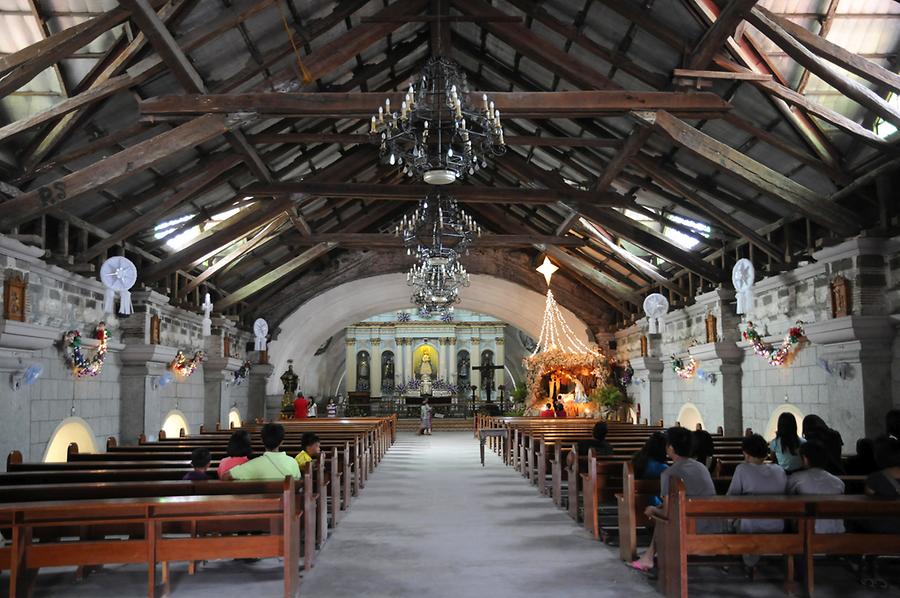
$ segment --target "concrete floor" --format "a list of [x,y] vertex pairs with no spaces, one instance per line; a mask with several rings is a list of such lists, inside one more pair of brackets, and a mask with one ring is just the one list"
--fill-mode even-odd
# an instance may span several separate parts
[[[654,583],[625,567],[618,559],[617,550],[593,541],[584,530],[490,452],[484,469],[478,463],[478,444],[469,433],[443,432],[427,438],[402,433],[320,555],[314,570],[305,575],[300,588],[302,596],[335,598],[362,596],[380,598],[485,596],[489,598],[560,595],[569,598],[592,597],[657,596]],[[207,563],[196,576],[185,575],[183,567],[173,567],[173,595],[196,598],[267,598],[281,595],[279,562],[268,560],[248,565],[231,561]],[[41,572],[35,597],[146,596],[145,571],[134,567],[107,567],[76,584],[70,571]],[[717,567],[691,568],[691,596],[746,597],[781,596],[780,569],[773,563],[764,570],[766,580],[747,583],[737,566],[726,572]],[[821,565],[817,569],[817,596],[848,598],[885,597],[898,588],[879,592],[863,591],[843,565]]]

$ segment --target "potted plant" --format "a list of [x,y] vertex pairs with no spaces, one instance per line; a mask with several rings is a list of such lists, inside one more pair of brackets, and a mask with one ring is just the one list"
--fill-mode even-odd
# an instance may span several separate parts
[[590,400],[594,403],[596,410],[604,417],[608,419],[619,415],[620,409],[628,403],[628,399],[616,385],[607,385],[606,386],[598,387],[593,390],[590,396]]

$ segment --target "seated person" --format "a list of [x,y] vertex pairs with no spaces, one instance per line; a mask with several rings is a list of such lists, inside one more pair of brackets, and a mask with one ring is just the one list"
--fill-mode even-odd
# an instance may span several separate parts
[[321,450],[320,439],[315,433],[307,432],[301,436],[301,452],[295,458],[298,465],[301,470],[310,462],[319,457]]
[[[809,440],[799,448],[804,465],[804,469],[794,473],[788,479],[787,493],[799,495],[839,495],[844,493],[845,487],[842,480],[825,470],[829,462],[829,455],[827,449],[818,442]],[[844,533],[845,529],[842,520],[817,519],[815,526],[815,532],[821,534]]]
[[804,417],[802,424],[803,437],[808,441],[816,441],[826,450],[826,460],[823,469],[835,475],[840,475],[844,473],[842,461],[842,453],[843,441],[839,432],[829,427],[822,418],[815,414],[811,414]]
[[[667,442],[665,434],[661,432],[653,432],[639,452],[634,455],[631,460],[634,467],[635,476],[636,480],[655,480],[660,479],[662,472],[668,469],[666,453]],[[662,499],[657,495],[651,501],[652,506],[658,506],[662,504]]]
[[206,472],[211,460],[211,452],[206,448],[197,448],[192,451],[191,458],[192,471],[187,473],[182,479],[192,481],[205,481],[210,480]]
[[263,426],[261,436],[265,450],[264,454],[245,463],[234,467],[226,472],[223,479],[228,480],[282,480],[289,475],[296,479],[300,478],[300,472],[296,460],[279,450],[284,439],[285,431],[281,424],[269,423]]
[[691,440],[692,444],[691,453],[692,458],[706,466],[708,470],[712,471],[713,466],[714,446],[713,438],[709,432],[704,430],[696,430],[691,433]]
[[[764,438],[757,433],[742,439],[742,450],[745,462],[737,466],[726,495],[779,495],[784,494],[787,486],[787,475],[782,467],[776,464],[763,463],[768,455],[768,446]],[[740,533],[781,533],[784,528],[784,520],[743,519],[736,522],[736,531]]]
[[799,452],[800,445],[806,441],[798,435],[796,417],[791,413],[785,412],[780,414],[777,423],[776,436],[769,445],[774,460],[789,474],[795,471],[802,469],[803,465]]
[[[880,455],[882,470],[872,474],[866,479],[866,494],[877,497],[900,500],[900,440],[893,438],[888,438]],[[896,519],[886,520],[869,520],[873,532],[886,532],[900,534],[900,520]]]
[[868,475],[879,470],[875,458],[875,442],[867,438],[862,438],[857,440],[856,447],[856,455],[850,456],[846,461],[845,470],[848,475]]
[[219,479],[223,478],[224,474],[234,467],[247,462],[252,456],[252,447],[250,435],[246,430],[235,430],[229,439],[227,447],[227,456],[221,460],[217,469],[217,474]]
[[562,399],[562,395],[558,395],[554,406],[555,414],[556,418],[566,418],[566,412],[564,403]]
[[[577,452],[579,456],[586,456],[591,448],[594,448],[596,456],[609,455],[613,454],[613,448],[605,440],[609,428],[605,422],[598,422],[593,426],[592,435],[592,439],[579,441],[577,444]],[[575,456],[571,451],[567,457],[567,461],[570,467],[573,465]]]
[[[683,427],[672,427],[667,430],[667,457],[674,463],[660,475],[660,483],[663,500],[662,506],[648,506],[645,510],[645,514],[648,518],[656,516],[667,517],[669,484],[672,479],[677,478],[682,480],[688,497],[716,496],[715,488],[708,469],[690,456],[692,451],[691,432]],[[656,540],[656,533],[645,553],[638,559],[629,565],[641,571],[650,571],[654,566]],[[717,533],[723,529],[720,520],[697,520],[696,528],[699,533]]]
[[542,418],[552,418],[556,416],[555,411],[551,403],[547,402],[545,408],[541,411],[540,416]]

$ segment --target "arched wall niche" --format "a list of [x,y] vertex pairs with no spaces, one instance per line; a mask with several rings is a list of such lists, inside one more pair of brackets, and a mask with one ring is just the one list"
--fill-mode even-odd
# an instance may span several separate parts
[[689,430],[694,431],[698,423],[702,424],[704,431],[706,428],[701,413],[693,403],[686,403],[680,410],[677,419],[681,426]]
[[775,438],[777,429],[777,423],[779,418],[782,413],[789,413],[793,414],[796,420],[798,433],[802,428],[802,422],[805,415],[799,408],[792,404],[783,404],[776,408],[770,417],[763,435],[766,440],[770,441]]
[[237,408],[232,408],[228,414],[228,424],[230,429],[232,427],[237,428],[241,427],[242,423],[240,412]]
[[54,431],[49,440],[43,456],[42,462],[67,462],[68,445],[73,442],[77,444],[80,452],[91,453],[98,452],[94,433],[89,424],[83,419],[79,417],[70,417],[63,420]]
[[179,437],[180,431],[183,427],[186,435],[190,435],[190,429],[186,416],[179,410],[175,409],[167,413],[163,421],[162,429],[165,433],[167,438],[175,438]]
[[[330,388],[320,388],[318,372],[313,365],[314,352],[327,338],[347,326],[373,316],[391,311],[410,307],[409,290],[404,273],[394,273],[356,280],[331,289],[311,299],[299,307],[281,323],[278,339],[269,343],[269,357],[275,368],[275,374],[269,379],[267,394],[281,394],[282,390],[278,377],[286,368],[288,359],[294,359],[294,369],[300,378],[300,389],[316,389],[316,393],[331,392]],[[506,322],[518,328],[535,339],[539,338],[546,299],[544,295],[515,283],[487,275],[471,275],[471,286],[462,293],[460,308],[482,313]],[[569,326],[583,342],[588,342],[587,325],[567,308],[559,307]]]

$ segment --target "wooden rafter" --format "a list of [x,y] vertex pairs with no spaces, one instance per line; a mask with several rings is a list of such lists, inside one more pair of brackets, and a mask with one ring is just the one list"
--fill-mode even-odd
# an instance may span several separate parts
[[714,56],[724,45],[726,40],[733,35],[735,30],[758,0],[729,0],[728,4],[722,9],[714,23],[709,27],[689,57],[686,63],[690,69],[702,69],[707,67]]

